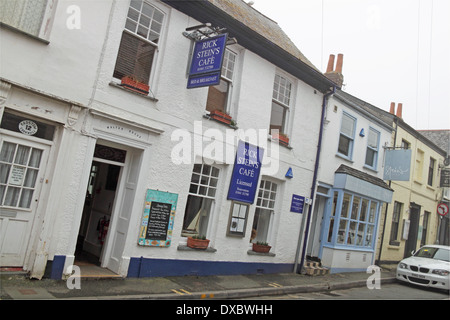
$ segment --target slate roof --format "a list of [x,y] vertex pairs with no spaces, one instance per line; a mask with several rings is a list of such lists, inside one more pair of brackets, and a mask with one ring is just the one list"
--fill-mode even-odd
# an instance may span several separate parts
[[301,52],[276,22],[264,15],[242,0],[206,0],[227,13],[234,18],[247,26],[273,43],[316,70],[319,71]]
[[388,190],[395,191],[392,189],[381,179],[366,173],[342,164],[336,171],[335,173],[339,173],[346,174],[350,175],[364,181],[366,181],[370,183]]
[[450,130],[418,130],[419,134],[420,133],[428,139],[435,143],[435,144],[443,150],[447,152],[447,155],[450,155]]

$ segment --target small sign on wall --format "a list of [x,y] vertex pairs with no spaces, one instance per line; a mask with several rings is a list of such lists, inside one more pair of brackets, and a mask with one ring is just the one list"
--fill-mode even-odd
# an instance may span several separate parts
[[147,191],[144,212],[141,225],[138,244],[142,246],[148,246],[167,247],[171,245],[173,226],[177,203],[178,195],[172,193],[149,189]]

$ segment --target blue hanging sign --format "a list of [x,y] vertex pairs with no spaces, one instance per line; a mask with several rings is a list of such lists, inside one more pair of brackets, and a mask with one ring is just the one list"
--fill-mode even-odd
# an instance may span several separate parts
[[253,204],[258,185],[258,182],[261,168],[264,149],[250,144],[247,142],[239,141],[233,172],[228,193],[227,199],[232,200]]
[[217,85],[220,81],[220,77],[226,44],[227,42],[228,34],[223,34],[216,37],[204,39],[195,43],[191,64],[189,72],[188,88],[195,88],[205,86]]
[[292,198],[290,211],[293,212],[301,214],[303,213],[303,210],[305,202],[305,197],[293,194]]

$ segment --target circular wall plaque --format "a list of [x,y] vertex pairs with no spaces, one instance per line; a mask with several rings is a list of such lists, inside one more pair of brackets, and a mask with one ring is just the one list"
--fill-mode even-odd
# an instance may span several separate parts
[[24,120],[20,122],[18,126],[20,132],[27,135],[31,136],[35,134],[38,130],[38,127],[36,123],[30,120]]

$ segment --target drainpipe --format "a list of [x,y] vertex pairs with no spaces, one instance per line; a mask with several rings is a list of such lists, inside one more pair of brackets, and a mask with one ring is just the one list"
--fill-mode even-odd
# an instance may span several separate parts
[[[302,268],[303,268],[306,251],[307,240],[309,233],[309,229],[311,220],[313,205],[308,205],[308,214],[305,229],[303,227],[303,222],[301,227],[300,233],[295,262],[294,268],[294,272],[301,273]],[[330,96],[336,92],[336,86],[333,86],[331,91],[327,93],[323,96],[322,112],[321,119],[319,136],[317,149],[313,180],[311,188],[311,192],[310,199],[314,201],[315,192],[316,188],[319,166],[319,164],[321,149],[323,134],[325,118],[325,112],[328,100]],[[300,247],[301,234],[305,231],[305,235],[302,242],[303,246],[302,251],[300,264],[298,267],[298,255]]]

